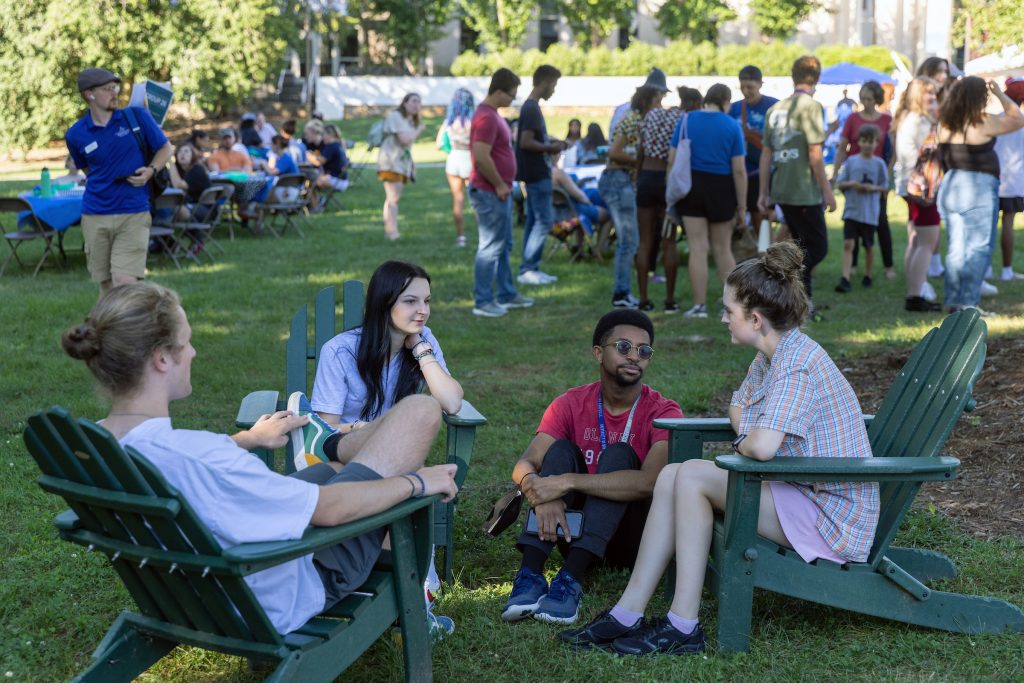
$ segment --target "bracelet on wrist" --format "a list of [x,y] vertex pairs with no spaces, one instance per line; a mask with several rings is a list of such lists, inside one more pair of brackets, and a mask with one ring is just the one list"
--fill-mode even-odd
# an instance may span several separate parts
[[410,497],[416,497],[416,485],[412,478],[407,475],[401,475],[401,478],[409,483],[411,487],[411,492]]
[[435,355],[432,348],[428,348],[420,353],[413,356],[414,360],[418,362],[424,358]]
[[416,472],[412,472],[408,475],[415,478],[420,484],[420,489],[419,493],[413,496],[417,498],[422,497],[425,493],[425,483],[421,476]]
[[531,475],[539,476],[539,472],[533,471],[525,474],[520,480],[518,484],[520,488],[527,477]]

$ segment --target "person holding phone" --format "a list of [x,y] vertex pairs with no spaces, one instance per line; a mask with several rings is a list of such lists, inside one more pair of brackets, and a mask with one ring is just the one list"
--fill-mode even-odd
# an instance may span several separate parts
[[[549,405],[531,443],[513,468],[512,477],[532,506],[531,521],[516,543],[523,557],[501,619],[515,622],[531,616],[546,623],[571,624],[578,618],[582,592],[581,578],[589,567],[599,562],[616,567],[633,567],[657,478],[668,459],[668,431],[654,428],[652,420],[683,416],[679,406],[641,382],[653,355],[654,328],[646,314],[633,309],[616,309],[603,316],[596,325],[591,353],[599,368],[599,381],[568,390]],[[544,565],[557,542],[566,562],[549,585],[544,576]]]

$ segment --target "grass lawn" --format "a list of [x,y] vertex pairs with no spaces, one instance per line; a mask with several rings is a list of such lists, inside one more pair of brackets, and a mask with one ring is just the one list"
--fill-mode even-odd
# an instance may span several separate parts
[[[426,167],[401,201],[401,241],[384,241],[380,216],[383,191],[370,172],[344,196],[345,210],[316,217],[305,238],[221,238],[227,252],[214,264],[177,270],[167,260],[153,259],[150,278],[180,292],[194,331],[193,396],[173,407],[177,426],[230,431],[239,399],[252,389],[283,386],[283,342],[292,313],[324,286],[355,278],[366,281],[377,264],[389,258],[410,259],[424,265],[433,277],[433,316],[430,322],[468,399],[490,419],[480,434],[456,521],[456,580],[441,599],[439,611],[456,619],[457,632],[433,650],[436,680],[542,681],[769,680],[1023,680],[1021,635],[964,636],[895,624],[760,592],[755,595],[751,653],[743,655],[638,660],[569,652],[556,642],[557,629],[534,621],[509,625],[498,620],[518,559],[511,532],[494,541],[479,531],[493,498],[508,488],[510,468],[529,441],[547,403],[564,389],[596,379],[588,345],[594,323],[610,307],[611,262],[570,264],[564,251],[546,255],[543,269],[561,277],[556,286],[528,289],[538,305],[498,319],[476,319],[470,312],[475,229],[468,210],[469,249],[455,250],[448,192],[440,169]],[[105,559],[57,539],[51,520],[65,505],[34,485],[38,471],[22,447],[21,434],[26,416],[51,404],[62,404],[78,415],[100,417],[108,407],[81,365],[65,356],[58,345],[61,330],[84,317],[98,293],[85,272],[78,228],[73,228],[70,272],[47,267],[34,280],[14,266],[0,281],[0,323],[5,347],[0,366],[0,468],[0,508],[3,524],[0,594],[0,671],[7,680],[62,681],[81,669],[119,611],[133,606]],[[753,352],[732,346],[712,307],[712,318],[692,321],[655,312],[657,354],[645,380],[680,403],[687,415],[724,414],[729,392],[740,383]],[[834,295],[841,241],[838,217],[830,217],[831,254],[818,273],[818,303],[828,305],[827,321],[807,327],[842,366],[887,347],[911,345],[941,318],[903,312],[903,281],[876,276],[874,289]],[[961,574],[936,588],[996,596],[1024,606],[1024,547],[1018,537],[983,542],[963,532],[939,511],[920,508],[913,512],[896,542],[940,550],[952,556]],[[181,648],[146,675],[143,680],[253,680],[244,660]],[[401,650],[385,637],[345,675],[349,681],[400,680]],[[1024,284],[1000,285],[1002,292],[992,307],[1004,314],[989,323],[992,335],[1024,333]],[[613,603],[626,582],[626,574],[598,571],[586,583],[584,619]],[[890,203],[898,256],[905,233],[901,201]],[[30,188],[31,181],[0,180],[0,192],[7,195]],[[345,121],[346,134],[361,140],[369,121]],[[689,283],[680,271],[680,304],[689,306]],[[714,634],[714,606],[710,600],[701,614]],[[656,615],[668,607],[659,597],[651,609]],[[652,299],[661,301],[660,285],[652,285]],[[562,121],[551,132],[562,135]]]

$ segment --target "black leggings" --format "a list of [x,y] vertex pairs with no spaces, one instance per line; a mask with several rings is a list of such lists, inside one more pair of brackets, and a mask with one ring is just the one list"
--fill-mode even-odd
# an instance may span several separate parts
[[812,298],[811,272],[816,265],[825,259],[828,251],[828,243],[823,204],[809,206],[780,204],[787,225],[793,238],[804,252],[803,279],[808,298]]
[[[619,568],[633,568],[651,502],[650,498],[629,502],[621,502],[570,492],[564,499],[568,509],[582,510],[584,519],[583,534],[569,544],[560,541],[558,545],[562,555],[567,557],[570,549],[585,550],[598,558],[603,558],[606,565]],[[554,442],[545,455],[540,473],[541,477],[570,473],[587,473],[587,467],[581,450],[571,441],[563,439]],[[625,470],[639,470],[642,464],[633,449],[625,443],[618,442],[610,445],[600,455],[597,474]],[[536,548],[548,556],[555,544],[524,532],[518,538],[517,544],[521,551],[526,547]]]

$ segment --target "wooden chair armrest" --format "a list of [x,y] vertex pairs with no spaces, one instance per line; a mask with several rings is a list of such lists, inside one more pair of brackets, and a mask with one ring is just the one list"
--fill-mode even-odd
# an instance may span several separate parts
[[290,541],[247,543],[238,545],[223,552],[223,557],[230,562],[243,565],[242,574],[249,574],[339,543],[344,540],[382,527],[425,508],[429,514],[434,503],[442,499],[440,495],[406,500],[378,514],[334,527],[308,527],[301,539]]
[[806,458],[778,457],[765,462],[737,455],[722,455],[715,458],[717,466],[730,472],[751,475],[766,481],[796,481],[819,482],[858,481],[923,481],[950,480],[954,478],[961,462],[956,458],[947,456],[929,457],[884,457],[862,458],[836,457],[810,457]]
[[444,413],[443,418],[446,424],[450,426],[463,427],[473,427],[485,425],[487,421],[485,417],[474,408],[470,402],[463,400],[459,412],[455,414]]
[[280,392],[271,390],[262,390],[249,393],[241,402],[236,419],[236,426],[245,429],[251,428],[262,415],[276,413]]
[[704,441],[733,441],[736,436],[728,417],[717,417],[713,418],[662,418],[654,420],[653,424],[655,428],[678,432],[694,432],[702,434]]

